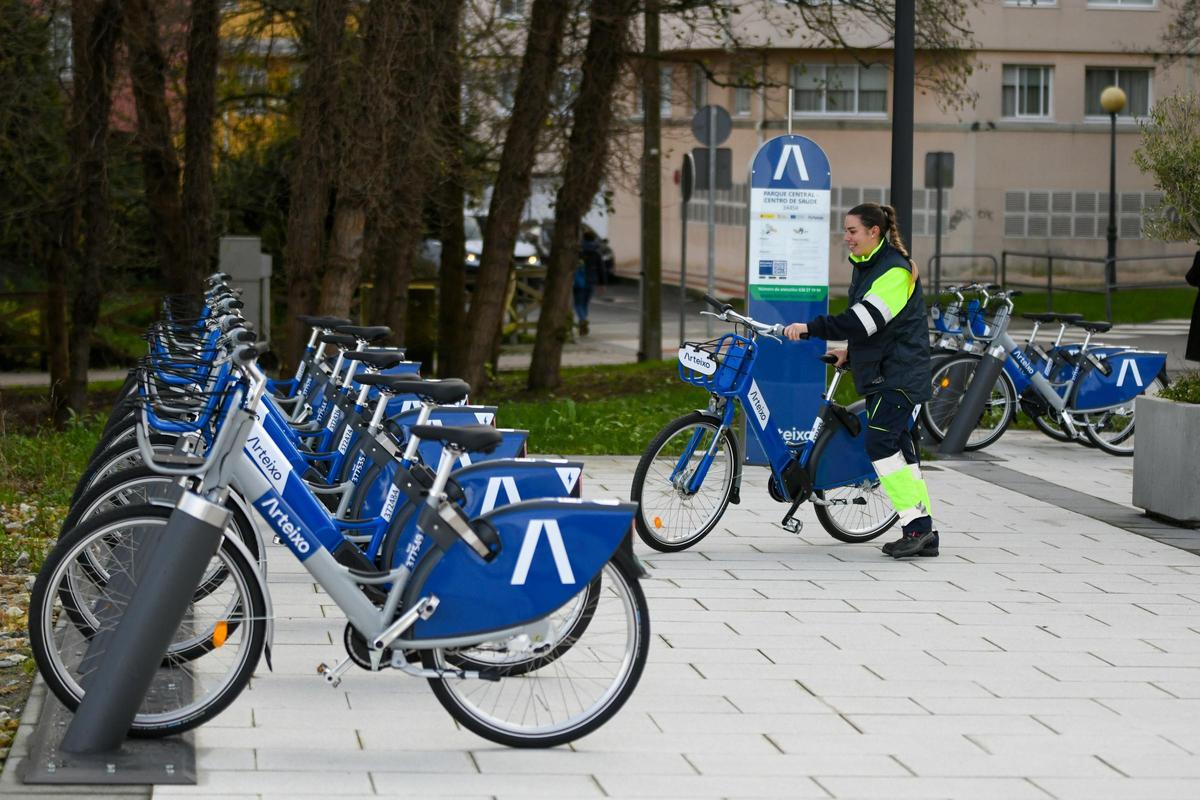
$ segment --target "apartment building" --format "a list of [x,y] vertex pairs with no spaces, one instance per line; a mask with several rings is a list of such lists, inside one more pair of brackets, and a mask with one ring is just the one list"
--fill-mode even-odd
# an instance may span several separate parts
[[[954,184],[943,199],[943,253],[1000,254],[1005,251],[1104,257],[1108,215],[1110,121],[1098,100],[1104,87],[1117,84],[1129,99],[1116,124],[1119,257],[1191,253],[1192,248],[1142,237],[1142,211],[1161,202],[1152,180],[1131,162],[1140,140],[1139,126],[1158,97],[1200,89],[1197,56],[1163,60],[1161,38],[1172,11],[1159,0],[984,0],[970,20],[976,42],[976,67],[967,84],[977,102],[956,111],[920,87],[916,95],[912,253],[924,271],[934,250],[934,192],[924,187],[924,155],[932,151],[954,153]],[[846,285],[850,275],[840,234],[843,213],[859,201],[889,201],[892,101],[891,44],[879,30],[855,33],[865,65],[843,50],[805,48],[760,1],[746,4],[737,22],[739,43],[753,42],[751,49],[732,52],[715,40],[663,41],[663,54],[674,62],[663,68],[663,281],[679,282],[681,211],[677,175],[685,152],[697,145],[689,126],[695,109],[707,102],[724,106],[731,113],[734,189],[716,194],[717,290],[732,296],[743,292],[746,252],[747,168],[758,144],[789,129],[815,140],[829,156],[832,171],[831,284]],[[636,189],[616,188],[609,230],[620,271],[633,276],[638,269],[640,208]],[[692,287],[705,285],[707,196],[697,192],[690,207],[687,281]],[[1180,260],[1121,264],[1118,280],[1133,281],[1184,269]],[[714,74],[747,75],[748,66],[766,89],[712,84],[695,62],[700,61]],[[1100,280],[1100,266],[1076,264],[1078,280]],[[946,276],[960,272],[976,259],[945,259]],[[928,65],[927,56],[918,50],[917,71]],[[637,136],[640,103],[629,128]]]

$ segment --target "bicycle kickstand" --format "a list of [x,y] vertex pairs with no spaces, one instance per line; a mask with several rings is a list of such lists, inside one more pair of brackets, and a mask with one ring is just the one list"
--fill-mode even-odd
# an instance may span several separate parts
[[796,499],[792,504],[780,523],[785,530],[793,534],[799,534],[803,527],[804,522],[794,517],[803,499],[802,497]]

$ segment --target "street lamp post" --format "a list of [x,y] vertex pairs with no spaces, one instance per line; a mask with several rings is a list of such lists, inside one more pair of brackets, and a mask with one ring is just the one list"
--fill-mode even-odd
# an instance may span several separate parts
[[1116,163],[1116,124],[1117,116],[1126,104],[1126,93],[1117,86],[1109,86],[1102,91],[1100,99],[1101,106],[1110,115],[1110,170],[1109,193],[1109,210],[1107,234],[1107,251],[1105,265],[1105,295],[1106,317],[1111,322],[1113,317],[1112,313],[1111,294],[1116,283],[1116,245],[1117,239],[1115,175]]

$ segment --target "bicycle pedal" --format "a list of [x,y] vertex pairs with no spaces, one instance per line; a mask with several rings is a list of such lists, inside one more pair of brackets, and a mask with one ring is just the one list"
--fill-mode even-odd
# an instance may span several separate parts
[[795,534],[799,534],[803,527],[803,521],[795,518],[785,518],[781,523],[783,528],[790,533]]
[[323,676],[325,680],[332,688],[336,688],[340,684],[342,675],[349,667],[353,662],[348,657],[338,662],[331,668],[323,662],[317,666],[317,673]]

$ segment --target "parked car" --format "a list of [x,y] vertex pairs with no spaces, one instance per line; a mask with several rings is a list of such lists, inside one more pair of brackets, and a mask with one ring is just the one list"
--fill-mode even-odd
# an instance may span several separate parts
[[[483,236],[482,229],[485,218],[479,218],[467,214],[464,219],[464,225],[466,237],[466,244],[465,267],[469,270],[475,270],[479,268],[483,246]],[[538,250],[534,245],[519,236],[514,246],[513,259],[513,265],[517,268],[532,268],[542,266],[543,261]]]

